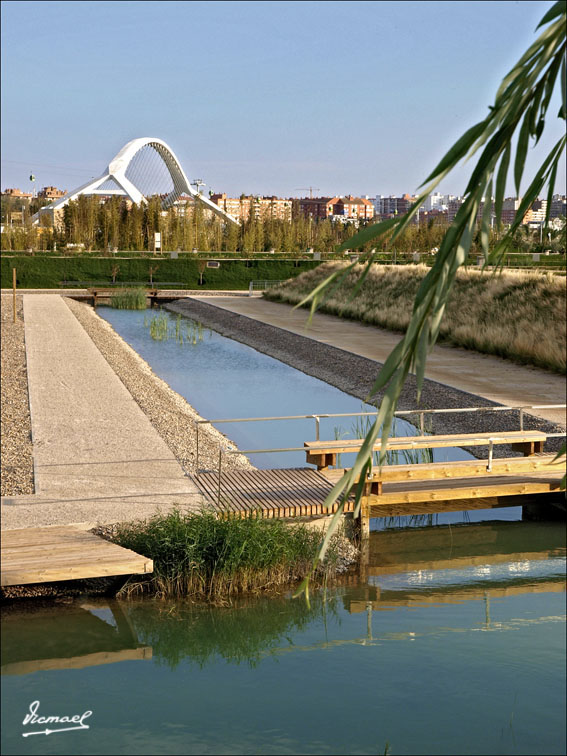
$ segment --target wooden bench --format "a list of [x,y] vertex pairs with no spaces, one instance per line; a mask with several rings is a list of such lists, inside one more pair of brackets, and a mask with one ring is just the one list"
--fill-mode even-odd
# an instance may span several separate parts
[[[491,444],[501,444],[510,445],[514,451],[520,451],[526,456],[542,452],[547,435],[539,431],[507,431],[498,433],[494,432],[471,434],[436,435],[404,437],[390,437],[386,446],[386,450],[408,450],[455,447],[487,446]],[[304,442],[307,463],[316,465],[318,470],[325,470],[330,466],[335,466],[338,454],[359,452],[365,439],[354,439],[352,440],[320,441]],[[378,439],[373,447],[373,451],[378,452],[382,449],[382,442]]]

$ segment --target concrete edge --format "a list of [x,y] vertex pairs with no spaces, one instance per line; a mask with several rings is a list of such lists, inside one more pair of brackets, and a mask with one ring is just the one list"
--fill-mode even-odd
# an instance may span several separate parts
[[36,447],[34,437],[34,415],[32,399],[30,389],[29,363],[28,356],[28,349],[26,333],[25,299],[22,293],[22,311],[24,331],[24,347],[26,358],[26,368],[27,390],[28,404],[30,419],[30,432],[32,448],[32,458],[33,490],[33,495],[39,495],[40,491],[38,481],[36,456],[35,451]]

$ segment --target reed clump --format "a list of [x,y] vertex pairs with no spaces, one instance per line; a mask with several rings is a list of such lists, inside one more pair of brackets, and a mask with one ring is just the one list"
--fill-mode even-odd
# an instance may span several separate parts
[[[152,339],[159,341],[167,341],[173,338],[180,345],[189,345],[194,346],[204,340],[205,329],[203,327],[202,323],[187,319],[178,314],[176,318],[172,321],[168,314],[160,310],[159,314],[155,314],[150,318],[146,315],[144,318],[144,327],[148,328]],[[209,330],[209,336],[212,334]]]
[[[441,325],[439,340],[452,345],[502,357],[562,373],[566,373],[566,283],[564,278],[547,273],[506,271],[498,274],[471,269],[460,269],[457,274]],[[409,323],[417,289],[430,268],[424,265],[390,266],[373,264],[365,281],[355,297],[350,299],[353,290],[365,267],[357,264],[346,278],[321,305],[321,311],[398,331],[405,331]],[[297,304],[317,285],[346,263],[339,262],[324,264],[266,292],[264,296],[271,300]]]
[[117,309],[140,310],[146,310],[146,291],[142,288],[126,288],[117,291],[110,297],[110,305]]
[[[126,594],[153,592],[157,597],[186,596],[210,599],[223,599],[240,594],[280,588],[301,580],[310,569],[322,538],[321,532],[300,524],[288,525],[279,520],[267,520],[254,517],[243,519],[218,519],[215,514],[204,511],[199,513],[185,513],[176,510],[167,514],[158,514],[148,520],[117,526],[112,538],[116,543],[152,559],[154,563],[154,574],[147,580],[126,586]],[[342,558],[340,539],[345,537],[338,534],[334,540],[324,564],[315,579],[323,580],[335,573]]]

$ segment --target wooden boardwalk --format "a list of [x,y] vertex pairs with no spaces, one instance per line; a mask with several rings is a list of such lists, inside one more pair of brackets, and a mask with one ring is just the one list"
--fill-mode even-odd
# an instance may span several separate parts
[[[401,468],[412,468],[407,472],[390,470],[392,475],[401,479],[383,482],[381,494],[364,497],[373,517],[493,508],[518,505],[517,500],[506,500],[510,496],[531,495],[559,491],[563,471],[515,470],[513,462],[509,471],[502,475],[503,464],[491,475],[460,477],[452,477],[453,463],[448,463],[447,471],[438,466],[436,476],[425,480],[406,479],[406,475],[414,475],[426,465],[395,466]],[[242,517],[256,515],[269,518],[324,515],[334,513],[340,504],[337,500],[328,510],[324,510],[324,501],[339,478],[344,474],[344,470],[331,470],[319,472],[309,468],[228,471],[222,474],[219,485],[218,472],[204,473],[192,478],[208,503],[219,512]],[[351,497],[345,504],[344,513],[354,512],[354,502]],[[526,466],[520,457],[518,467]]]
[[1,531],[1,586],[7,586],[134,574],[147,574],[153,571],[153,561],[75,526],[56,526]]
[[230,471],[222,475],[219,488],[219,473],[202,473],[192,478],[206,499],[217,511],[243,517],[258,514],[267,518],[280,517],[309,516],[323,513],[323,504],[333,486],[325,476],[311,468],[260,470],[251,469]]

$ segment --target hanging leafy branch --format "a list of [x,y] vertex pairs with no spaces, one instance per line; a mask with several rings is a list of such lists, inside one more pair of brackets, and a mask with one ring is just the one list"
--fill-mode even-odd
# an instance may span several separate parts
[[[566,120],[566,1],[553,4],[538,26],[544,29],[504,79],[486,118],[469,129],[450,149],[420,187],[425,187],[405,215],[367,227],[339,247],[339,251],[347,248],[360,248],[369,241],[389,234],[391,245],[404,232],[430,193],[460,162],[480,153],[465,190],[463,203],[444,237],[432,267],[422,282],[416,295],[411,319],[404,337],[392,351],[380,371],[370,394],[370,401],[384,390],[376,420],[371,426],[353,466],[333,488],[324,503],[329,506],[342,497],[315,562],[324,558],[331,537],[342,513],[344,502],[355,486],[355,517],[359,514],[364,481],[372,467],[372,449],[381,430],[380,466],[385,462],[386,449],[398,400],[408,374],[416,373],[418,402],[424,380],[426,360],[438,337],[441,322],[458,268],[465,262],[473,241],[480,206],[484,202],[480,222],[480,240],[486,263],[499,264],[527,211],[547,185],[547,225],[559,162],[565,149],[566,137],[562,136],[553,147],[537,171],[521,201],[511,225],[491,253],[488,246],[491,215],[500,227],[505,188],[512,165],[516,190],[519,194],[530,139],[538,143],[544,131],[550,103],[559,78],[562,101],[557,117]],[[297,307],[311,302],[311,318],[321,302],[352,270],[354,263],[335,272],[313,290]],[[350,298],[355,298],[370,269],[375,255],[371,255]],[[308,593],[309,576],[296,593]],[[514,159],[513,139],[518,130]]]

